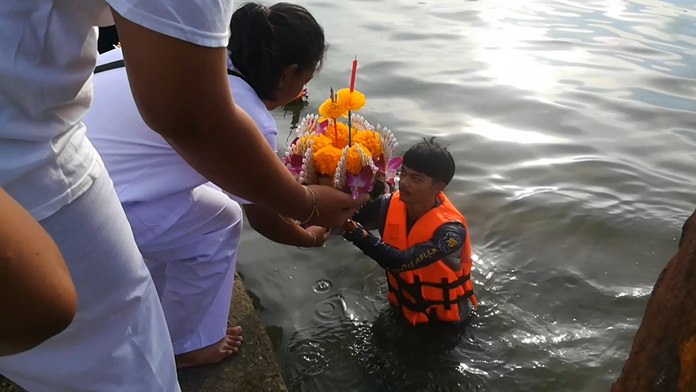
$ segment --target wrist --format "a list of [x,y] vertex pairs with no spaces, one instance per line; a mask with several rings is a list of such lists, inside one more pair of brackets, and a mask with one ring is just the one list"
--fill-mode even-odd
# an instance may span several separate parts
[[[290,218],[294,219],[297,224],[304,226],[319,215],[318,206],[318,196],[315,190],[305,185],[300,185],[299,187],[302,196],[297,196],[289,199],[290,201],[287,205],[293,210],[288,212]],[[282,219],[287,221],[286,217],[281,214],[280,215]],[[293,201],[298,199],[303,201],[299,202]]]
[[303,221],[311,214],[313,207],[313,196],[308,187],[297,183],[295,183],[292,189],[286,194],[285,211],[281,213],[281,214],[298,221]]
[[350,240],[348,241],[354,242],[362,239],[366,237],[366,232],[362,226],[358,223],[354,221],[354,227],[350,230],[346,230],[343,235],[345,239]]

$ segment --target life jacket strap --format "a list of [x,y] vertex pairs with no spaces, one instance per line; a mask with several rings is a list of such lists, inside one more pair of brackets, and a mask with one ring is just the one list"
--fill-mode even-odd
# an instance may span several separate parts
[[[398,289],[388,285],[389,291],[395,295],[399,306],[403,306],[412,311],[426,315],[430,321],[437,321],[438,319],[436,310],[434,305],[441,305],[447,310],[451,309],[452,304],[461,304],[467,299],[474,295],[473,291],[467,291],[463,294],[454,298],[450,298],[450,290],[463,285],[466,281],[470,279],[470,275],[465,275],[450,283],[445,277],[439,283],[429,282],[422,282],[418,275],[414,276],[414,281],[412,284],[407,282],[398,274],[391,274],[396,280],[398,285]],[[421,287],[423,286],[441,288],[443,293],[442,300],[432,300],[423,298]],[[405,297],[404,292],[410,296],[412,300]]]

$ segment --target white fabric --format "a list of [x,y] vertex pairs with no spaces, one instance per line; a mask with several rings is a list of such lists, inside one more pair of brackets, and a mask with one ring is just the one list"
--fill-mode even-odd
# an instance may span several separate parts
[[75,201],[40,223],[58,244],[67,264],[78,295],[78,311],[74,320],[66,330],[33,349],[17,355],[0,358],[0,372],[31,392],[130,391],[137,392],[170,392],[179,390],[170,339],[154,285],[138,251],[129,226],[106,172],[100,165],[100,173],[93,186]]
[[[239,205],[190,167],[171,147],[166,141],[143,122],[134,103],[124,69],[117,68],[94,75],[95,96],[92,108],[85,120],[89,130],[88,135],[98,149],[106,164],[132,227],[136,240],[157,287],[169,328],[175,354],[181,354],[216,343],[225,335],[236,266],[236,258],[242,225],[242,214]],[[250,115],[274,150],[277,131],[275,120],[250,86],[239,77],[229,76],[229,82],[235,102]],[[122,59],[121,49],[115,49],[99,56],[98,65]]]
[[96,57],[96,30],[93,26],[98,23],[107,10],[105,3],[99,1],[73,0],[68,3],[43,0],[5,0],[0,3],[0,118],[0,184],[39,220],[47,217],[82,194],[93,182],[97,172],[94,151],[84,137],[85,127],[79,122],[90,104],[91,92],[89,80]]
[[[224,337],[226,330],[236,266],[237,251],[242,229],[242,213],[239,204],[231,200],[219,190],[204,184],[191,191],[184,191],[156,201],[125,204],[125,209],[140,249],[150,270],[159,294],[171,335],[175,355],[211,345]],[[185,210],[176,221],[166,226],[162,226],[162,218],[173,209],[178,209],[185,205]]]
[[[186,190],[190,190],[208,181],[187,164],[160,135],[150,129],[143,121],[138,112],[132,97],[124,67],[110,70],[94,75],[95,96],[91,109],[85,120],[89,130],[88,135],[102,157],[113,180],[120,199],[123,203],[153,200]],[[240,78],[230,76],[229,80],[233,97],[236,103],[250,115],[274,150],[276,146],[277,127],[275,120],[251,87]],[[121,49],[114,49],[99,56],[98,64],[105,64],[122,58]]]
[[[232,95],[235,103],[245,111],[253,120],[274,151],[277,151],[276,137],[278,132],[277,127],[277,123],[261,99],[249,84],[241,78],[230,75],[228,78],[230,83]],[[232,68],[236,70],[233,65]]]
[[[155,288],[139,253],[111,183],[93,147],[85,137],[85,128],[81,121],[88,109],[92,95],[91,76],[97,55],[96,26],[112,23],[106,2],[99,0],[2,0],[0,4],[0,184],[39,220],[53,237],[64,255],[78,291],[78,314],[68,329],[34,349],[18,355],[0,358],[0,371],[32,392],[93,391],[178,391],[172,348]],[[110,2],[121,14],[148,28],[202,45],[221,47],[227,43],[227,28],[232,12],[232,1],[176,0],[115,0]]]
[[229,39],[229,24],[233,11],[233,0],[106,0],[112,8],[125,18],[147,28],[175,38],[203,46],[214,47],[226,47]]
[[[107,3],[99,0],[5,0],[0,3],[0,156],[0,184],[39,220],[47,217],[82,194],[94,181],[96,170],[94,152],[84,138],[85,127],[80,121],[89,107],[92,94],[90,78],[96,58],[96,25],[109,23],[111,19]],[[228,25],[233,9],[232,0],[108,0],[109,4],[126,18],[155,31],[200,45],[216,47],[225,47],[228,39]]]

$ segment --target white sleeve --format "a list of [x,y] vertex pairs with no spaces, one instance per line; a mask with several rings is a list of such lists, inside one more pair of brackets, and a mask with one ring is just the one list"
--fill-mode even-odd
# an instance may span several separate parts
[[233,0],[106,0],[109,5],[122,16],[130,21],[154,31],[195,44],[208,47],[227,47],[229,36],[229,25],[233,10]]
[[277,128],[274,123],[273,125],[263,129],[261,129],[261,132],[268,143],[275,152],[277,152],[277,144],[276,140],[277,132]]

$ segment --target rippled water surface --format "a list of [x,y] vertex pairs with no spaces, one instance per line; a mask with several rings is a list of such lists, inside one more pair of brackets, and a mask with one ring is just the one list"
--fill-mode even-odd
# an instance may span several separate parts
[[[365,117],[393,128],[404,149],[426,135],[435,135],[450,146],[458,165],[457,175],[448,188],[449,196],[469,220],[476,261],[473,275],[481,304],[467,336],[454,351],[436,350],[415,334],[392,328],[385,310],[385,280],[378,266],[340,238],[331,238],[326,249],[304,250],[274,244],[247,229],[238,266],[263,308],[261,315],[276,341],[279,360],[291,391],[588,391],[607,391],[620,371],[657,275],[675,250],[681,224],[696,205],[696,5],[687,0],[518,1],[496,0],[365,1],[301,0],[323,25],[331,45],[325,66],[310,84],[311,111],[327,95],[329,88],[347,86],[352,57],[360,57],[358,88],[369,97]],[[283,131],[290,128],[291,114],[275,113]]]

